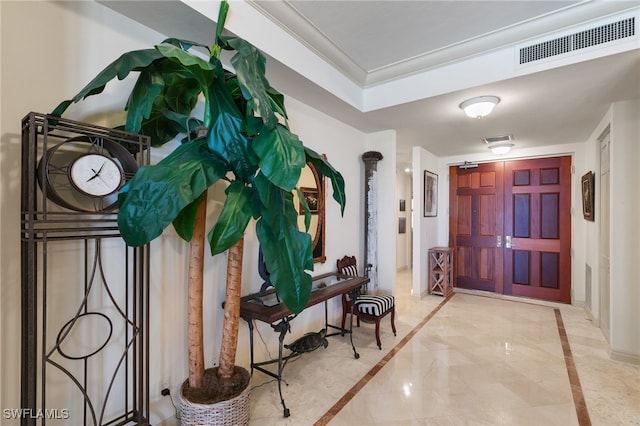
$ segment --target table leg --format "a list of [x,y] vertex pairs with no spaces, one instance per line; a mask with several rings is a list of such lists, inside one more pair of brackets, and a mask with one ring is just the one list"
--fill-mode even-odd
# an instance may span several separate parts
[[[350,343],[351,343],[354,354],[354,359],[359,359],[360,355],[359,354],[356,350],[355,346],[353,342],[353,327],[354,303],[350,303],[350,318],[349,327]],[[354,302],[359,294],[359,290],[354,290],[354,291],[350,293],[350,299]]]
[[290,330],[289,320],[285,317],[281,322],[274,326],[273,327],[275,331],[280,333],[279,336],[279,343],[278,366],[278,371],[277,375],[279,395],[280,395],[281,403],[283,407],[283,417],[290,417],[290,412],[289,408],[287,408],[282,395],[281,383],[282,381],[282,372],[285,364],[283,364],[283,344],[286,333]]
[[251,375],[253,374],[254,366],[254,337],[253,330],[254,332],[253,322],[251,319],[244,317],[242,318],[247,322],[249,331],[250,349],[250,361]]

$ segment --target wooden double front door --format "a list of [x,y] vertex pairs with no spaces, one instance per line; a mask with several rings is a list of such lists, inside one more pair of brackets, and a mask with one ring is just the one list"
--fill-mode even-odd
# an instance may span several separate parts
[[567,303],[571,302],[571,276],[570,255],[571,233],[570,222],[571,210],[571,156],[510,161],[480,164],[476,168],[461,169],[455,166],[450,167],[450,246],[455,249],[455,285],[458,287]]

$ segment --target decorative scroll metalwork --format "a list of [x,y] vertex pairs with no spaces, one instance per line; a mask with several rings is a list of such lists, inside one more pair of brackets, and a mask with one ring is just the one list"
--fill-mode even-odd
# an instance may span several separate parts
[[149,163],[149,142],[148,137],[31,112],[22,121],[22,229],[21,242],[22,264],[22,320],[21,425],[43,425],[50,419],[64,420],[64,424],[85,425],[148,425],[149,413],[149,335],[148,331],[149,251],[147,246],[136,248],[128,247],[120,236],[117,225],[117,211],[74,211],[53,201],[43,183],[45,170],[38,165],[43,155],[52,147],[72,138],[84,137],[88,141],[107,139],[126,147],[140,166]]

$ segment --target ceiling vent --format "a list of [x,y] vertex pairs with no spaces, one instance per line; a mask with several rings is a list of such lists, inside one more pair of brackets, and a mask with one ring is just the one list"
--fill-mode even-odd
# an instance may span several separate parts
[[509,142],[513,141],[514,138],[512,134],[508,134],[508,135],[497,136],[493,137],[488,137],[481,139],[487,144],[491,144],[503,142]]
[[635,27],[635,17],[631,17],[619,21],[575,33],[529,46],[520,49],[520,64],[524,64],[539,60],[598,45],[634,36],[636,32]]

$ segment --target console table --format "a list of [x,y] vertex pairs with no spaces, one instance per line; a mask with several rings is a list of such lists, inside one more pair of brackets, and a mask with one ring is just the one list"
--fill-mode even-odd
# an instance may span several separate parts
[[[249,330],[251,365],[251,372],[256,369],[278,380],[278,389],[285,417],[289,417],[290,411],[286,406],[282,394],[281,385],[283,369],[289,359],[301,355],[297,353],[292,353],[283,357],[284,337],[290,329],[290,323],[296,316],[284,304],[279,301],[274,289],[270,289],[263,294],[257,293],[248,295],[241,298],[240,316],[247,322]],[[325,332],[329,327],[339,331],[325,335],[328,336],[349,334],[354,357],[358,360],[359,356],[354,346],[352,332],[352,319],[348,330],[328,323],[327,301],[334,297],[349,293],[352,297],[356,297],[361,286],[369,282],[369,277],[354,277],[331,272],[314,277],[312,281],[312,292],[305,309],[323,302],[325,306]],[[270,324],[274,331],[279,333],[279,345],[278,358],[260,362],[254,362],[254,319]],[[263,367],[277,363],[278,368],[276,373]]]

